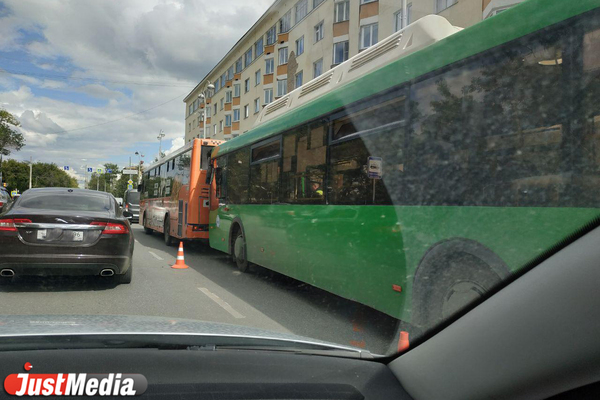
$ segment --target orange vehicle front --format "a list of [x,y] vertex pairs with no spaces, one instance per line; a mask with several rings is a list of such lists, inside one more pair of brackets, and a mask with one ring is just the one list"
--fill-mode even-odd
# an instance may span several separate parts
[[157,231],[163,233],[166,244],[172,244],[177,239],[208,239],[209,208],[211,191],[206,181],[207,170],[209,165],[211,149],[223,142],[207,139],[195,139],[185,146],[146,168],[142,176],[140,208],[140,223],[148,234]]

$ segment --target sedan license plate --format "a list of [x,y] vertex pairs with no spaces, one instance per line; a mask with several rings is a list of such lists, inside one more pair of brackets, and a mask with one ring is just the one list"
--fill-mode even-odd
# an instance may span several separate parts
[[83,241],[83,231],[73,231],[73,241]]
[[38,230],[37,231],[37,238],[38,240],[42,240],[46,239],[47,235],[47,230],[45,229],[40,229]]

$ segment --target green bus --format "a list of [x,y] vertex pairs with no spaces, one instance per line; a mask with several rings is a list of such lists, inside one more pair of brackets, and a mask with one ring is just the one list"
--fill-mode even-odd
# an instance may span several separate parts
[[500,282],[543,257],[600,216],[600,0],[530,0],[467,29],[455,28],[439,16],[427,16],[266,106],[251,130],[212,151],[213,186],[220,203],[210,205],[210,246],[231,255],[242,271],[251,262],[371,307],[423,330],[434,326],[493,289]]

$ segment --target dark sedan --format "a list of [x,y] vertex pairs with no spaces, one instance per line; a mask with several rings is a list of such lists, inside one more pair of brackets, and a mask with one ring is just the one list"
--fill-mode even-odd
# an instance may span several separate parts
[[0,283],[8,283],[13,276],[26,275],[95,275],[108,279],[118,279],[120,283],[130,283],[132,278],[132,259],[134,240],[128,220],[123,216],[115,199],[111,194],[88,190],[60,188],[29,189],[0,214]]

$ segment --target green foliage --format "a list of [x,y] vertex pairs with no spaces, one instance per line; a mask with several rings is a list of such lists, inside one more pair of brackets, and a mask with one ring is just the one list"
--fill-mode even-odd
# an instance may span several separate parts
[[24,145],[25,139],[21,133],[13,128],[20,126],[20,121],[6,110],[0,109],[0,155],[9,155],[12,150],[19,151]]
[[[127,188],[127,182],[130,178],[129,175],[121,175],[119,179],[117,179],[118,175],[121,171],[117,164],[108,163],[104,164],[104,173],[100,174],[96,172],[93,173],[88,182],[87,189],[94,190],[106,191],[114,195],[113,196],[122,198]],[[112,170],[110,174],[105,171]]]
[[[78,188],[77,180],[69,175],[55,164],[51,163],[34,163],[32,169],[32,187],[65,187]],[[29,188],[29,163],[21,162],[14,160],[6,160],[2,162],[3,181],[7,183],[7,189],[12,190],[18,189],[20,194]]]

